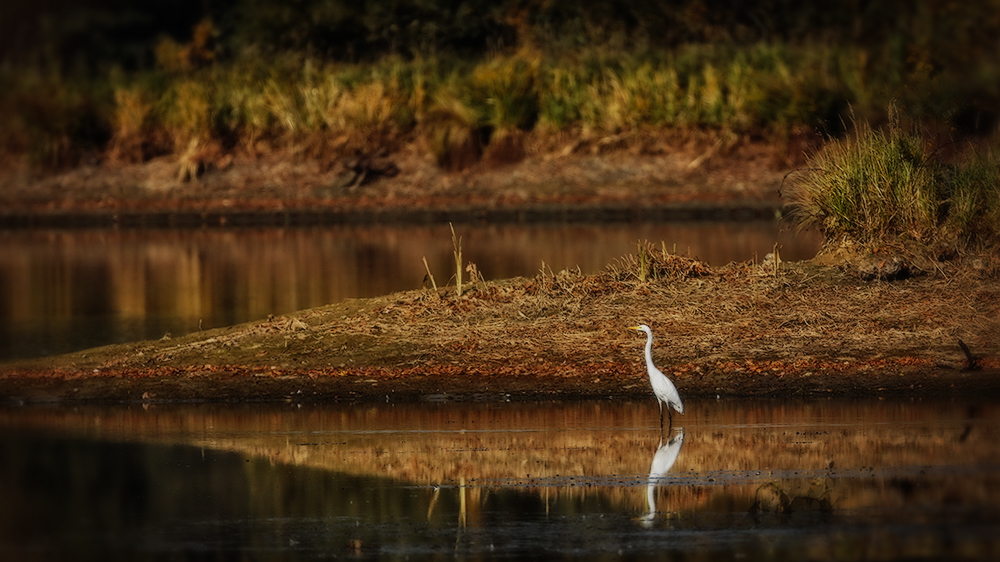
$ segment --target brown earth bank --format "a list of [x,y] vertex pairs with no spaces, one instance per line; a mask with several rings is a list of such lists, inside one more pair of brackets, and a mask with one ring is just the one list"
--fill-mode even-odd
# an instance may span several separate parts
[[[469,220],[519,221],[542,220],[641,220],[752,217],[769,214],[779,205],[783,176],[802,160],[804,148],[817,139],[793,137],[776,142],[692,132],[680,135],[647,132],[592,138],[564,135],[536,135],[527,139],[527,155],[516,164],[482,161],[460,171],[445,170],[436,165],[419,139],[402,140],[392,152],[346,153],[301,146],[253,155],[210,151],[196,157],[171,155],[136,164],[116,163],[107,158],[69,170],[46,172],[15,165],[0,165],[0,227],[67,226],[225,226],[265,224],[290,225],[388,221],[431,222]],[[193,165],[197,173],[184,173]]]
[[641,359],[644,336],[628,328],[641,322],[651,325],[656,336],[653,358],[684,396],[983,396],[1000,394],[1000,285],[992,278],[965,271],[941,272],[894,281],[864,281],[846,269],[810,263],[745,263],[713,268],[690,258],[668,255],[655,261],[648,280],[639,281],[625,259],[600,275],[540,272],[536,277],[473,283],[459,296],[455,287],[409,291],[377,298],[350,301],[256,322],[169,339],[112,346],[8,364],[0,372],[0,395],[6,403],[61,402],[318,401],[506,400],[633,397],[652,396]]

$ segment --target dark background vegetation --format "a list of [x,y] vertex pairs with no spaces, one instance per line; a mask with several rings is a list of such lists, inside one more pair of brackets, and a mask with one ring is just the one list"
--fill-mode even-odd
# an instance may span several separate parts
[[290,50],[355,62],[391,54],[407,56],[447,52],[467,56],[480,55],[490,49],[531,41],[550,49],[574,49],[602,41],[639,49],[671,49],[689,43],[749,44],[763,41],[796,44],[807,42],[850,43],[875,47],[912,65],[925,64],[932,73],[947,68],[973,69],[986,57],[996,58],[1000,25],[1000,5],[994,2],[880,0],[872,1],[850,0],[816,3],[787,0],[636,0],[626,3],[603,0],[405,0],[371,2],[340,0],[9,0],[0,5],[0,50],[4,60],[94,70],[117,64],[133,68],[153,65],[153,47],[162,34],[181,41],[189,39],[193,25],[205,17],[212,18],[219,30],[219,44],[232,54],[252,46],[275,51]]
[[[0,4],[0,112],[20,116],[20,124],[0,125],[0,152],[40,154],[35,160],[73,164],[82,149],[104,150],[116,133],[115,90],[139,79],[161,108],[170,100],[167,83],[208,66],[256,63],[260,68],[300,70],[288,60],[361,65],[387,61],[451,61],[426,74],[424,86],[438,88],[450,73],[517,49],[532,49],[548,68],[573,65],[580,98],[605,69],[671,66],[679,75],[681,89],[710,65],[723,71],[736,60],[752,68],[773,64],[769,57],[778,59],[801,82],[795,92],[780,84],[762,84],[747,129],[769,129],[802,126],[837,135],[856,112],[866,119],[893,101],[913,120],[930,120],[963,136],[991,133],[997,125],[1000,102],[1000,1],[908,0],[801,2],[789,0],[635,0],[626,3],[603,0],[402,0],[374,2],[339,0],[8,0]],[[557,127],[573,127],[583,119],[576,108],[564,109],[565,99],[548,100],[535,81],[513,86],[539,99],[528,101],[555,116]],[[860,69],[802,79],[803,69],[815,69],[849,59]],[[162,46],[171,40],[180,54],[175,68],[163,63]],[[696,113],[686,123],[709,128],[732,125]],[[506,70],[523,75],[532,67],[517,63]],[[753,53],[763,45],[777,53],[761,57]],[[213,120],[226,110],[213,107]],[[853,73],[860,83],[846,86]],[[400,122],[415,123],[411,114]]]

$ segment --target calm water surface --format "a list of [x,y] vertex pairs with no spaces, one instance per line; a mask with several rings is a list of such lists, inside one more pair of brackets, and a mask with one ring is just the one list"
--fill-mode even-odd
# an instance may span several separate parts
[[[49,355],[110,343],[152,339],[229,325],[355,298],[420,288],[425,274],[424,256],[440,286],[447,284],[454,266],[449,226],[390,226],[386,225],[290,229],[92,230],[36,230],[0,231],[0,359]],[[719,265],[762,257],[778,243],[786,260],[806,259],[815,255],[820,243],[816,236],[784,231],[774,222],[656,224],[459,226],[465,261],[475,263],[487,280],[536,275],[544,262],[547,269],[580,268],[584,273],[597,272],[624,254],[635,253],[639,239]]]
[[0,410],[0,548],[11,560],[260,559],[269,560],[335,558],[374,560],[479,559],[782,560],[996,559],[1000,552],[1000,405],[947,401],[770,401],[688,400],[688,414],[661,440],[655,400],[624,403],[611,401],[568,403],[197,406],[8,408]]

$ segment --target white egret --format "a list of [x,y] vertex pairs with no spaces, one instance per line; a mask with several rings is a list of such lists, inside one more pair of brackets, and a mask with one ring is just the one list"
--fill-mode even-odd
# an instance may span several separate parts
[[645,347],[645,358],[647,370],[652,388],[660,407],[660,419],[661,431],[663,426],[663,412],[666,408],[671,427],[672,425],[672,416],[670,412],[670,407],[684,415],[684,409],[678,392],[674,385],[653,363],[651,352],[653,340],[652,330],[646,325],[639,325],[630,329],[646,332],[647,340]]

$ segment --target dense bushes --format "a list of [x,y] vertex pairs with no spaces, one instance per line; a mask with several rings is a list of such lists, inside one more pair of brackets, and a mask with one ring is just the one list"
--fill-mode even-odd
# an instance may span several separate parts
[[38,164],[71,164],[82,154],[101,151],[125,161],[185,150],[193,141],[218,143],[228,150],[251,150],[321,137],[355,149],[400,135],[423,136],[443,166],[461,167],[483,155],[516,160],[524,133],[535,130],[601,134],[639,128],[695,127],[758,134],[801,126],[839,135],[849,107],[860,119],[878,121],[892,102],[913,118],[949,125],[958,133],[986,133],[996,126],[1000,96],[1000,68],[995,58],[1000,37],[1000,2],[843,2],[837,7],[773,0],[705,2],[696,0],[614,2],[578,0],[568,1],[409,0],[359,3],[340,0],[236,0],[211,3],[207,13],[202,2],[152,2],[139,5],[118,0],[82,4],[55,2],[60,11],[39,15],[24,1],[7,2],[0,15],[4,57],[0,72],[0,152],[29,155]]

